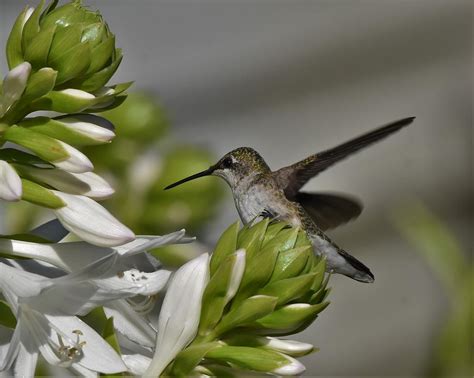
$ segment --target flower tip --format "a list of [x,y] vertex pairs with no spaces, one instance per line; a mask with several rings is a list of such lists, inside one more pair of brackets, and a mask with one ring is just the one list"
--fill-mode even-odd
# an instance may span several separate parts
[[290,376],[299,375],[303,373],[306,369],[304,365],[302,363],[295,359],[286,355],[283,356],[288,359],[289,363],[289,364],[279,367],[271,372],[277,375]]
[[22,183],[20,178],[16,172],[6,161],[0,160],[0,199],[7,201],[20,201],[22,194]]
[[62,161],[54,162],[55,166],[63,170],[74,173],[83,173],[93,171],[94,167],[91,161],[83,153],[71,146],[63,142],[58,140],[58,141],[70,157]]

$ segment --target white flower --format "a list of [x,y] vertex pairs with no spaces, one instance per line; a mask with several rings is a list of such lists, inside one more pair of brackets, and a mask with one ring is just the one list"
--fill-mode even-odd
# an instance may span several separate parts
[[[8,353],[0,364],[0,370],[8,369],[16,359],[20,359],[21,365],[17,361],[17,366],[29,368],[21,373],[27,376],[33,376],[38,350],[48,363],[59,366],[70,367],[76,365],[89,370],[108,374],[121,372],[127,369],[120,358],[110,345],[90,327],[75,316],[70,315],[71,309],[64,305],[70,297],[75,297],[75,289],[80,288],[83,281],[102,274],[107,270],[114,259],[113,254],[86,267],[82,271],[58,278],[51,279],[22,270],[17,262],[9,262],[15,266],[10,266],[5,263],[0,263],[0,287],[2,292],[17,318],[17,324],[9,346]],[[70,290],[62,295],[57,295],[56,289],[60,291],[62,287]],[[67,312],[62,311],[67,307]]]
[[27,62],[23,62],[11,70],[6,76],[3,82],[3,92],[0,98],[0,117],[2,117],[16,101],[20,98],[26,87],[27,81],[31,71],[31,65]]
[[100,142],[108,142],[115,137],[114,128],[111,122],[110,122],[104,118],[89,114],[76,114],[68,116],[55,118],[55,120],[61,123],[66,127],[73,131]]
[[20,178],[16,172],[6,161],[0,160],[0,199],[8,201],[17,201],[21,199],[22,191],[22,184]]
[[177,354],[193,340],[197,332],[200,318],[202,295],[209,279],[209,255],[203,254],[182,266],[175,274],[172,279],[166,294],[160,314],[158,322],[158,336],[156,342],[154,355],[149,367],[145,373],[146,376],[159,376],[170,362],[175,358]]
[[114,189],[100,176],[92,172],[76,173],[67,172],[59,169],[43,169],[26,166],[22,167],[22,172],[33,178],[51,186],[59,190],[70,194],[83,195],[97,200],[108,198],[114,193]]
[[62,148],[66,151],[69,156],[67,159],[53,162],[55,166],[61,169],[69,172],[78,173],[90,172],[94,169],[92,162],[81,152],[75,148],[59,140],[56,141],[61,144]]
[[82,239],[90,243],[101,246],[115,246],[123,244],[134,239],[135,237],[134,233],[110,214],[106,209],[88,197],[77,195],[72,195],[57,191],[53,191],[54,194],[63,200],[66,204],[64,207],[55,209],[55,213],[65,228],[77,235]]

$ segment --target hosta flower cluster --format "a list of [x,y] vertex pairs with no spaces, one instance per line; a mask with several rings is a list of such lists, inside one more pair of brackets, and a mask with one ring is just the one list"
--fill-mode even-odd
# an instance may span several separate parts
[[[113,125],[102,117],[88,114],[112,108],[122,102],[125,97],[122,93],[131,85],[127,83],[104,87],[121,62],[121,51],[115,48],[115,38],[99,14],[86,9],[77,1],[56,8],[57,0],[45,7],[44,0],[35,9],[27,8],[20,14],[13,27],[7,43],[6,55],[10,71],[2,82],[0,95],[0,142],[3,146],[0,150],[0,199],[11,201],[24,200],[53,210],[65,227],[83,239],[92,243],[111,246],[122,244],[135,238],[133,232],[119,222],[95,201],[109,197],[114,191],[105,180],[93,172],[93,164],[79,149],[85,146],[107,143],[115,136]],[[28,114],[41,110],[68,114],[52,117],[40,116],[25,118]]]

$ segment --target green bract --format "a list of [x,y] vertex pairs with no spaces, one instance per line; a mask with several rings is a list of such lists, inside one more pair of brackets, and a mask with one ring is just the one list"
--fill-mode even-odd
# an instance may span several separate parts
[[307,327],[328,304],[325,300],[329,291],[327,287],[328,278],[325,274],[325,260],[314,255],[311,244],[303,231],[282,222],[271,222],[264,220],[252,226],[246,226],[239,231],[238,223],[231,225],[223,234],[217,244],[210,262],[210,280],[204,292],[198,333],[194,341],[178,355],[173,363],[169,365],[165,374],[183,376],[216,371],[216,366],[236,368],[280,375],[299,374],[303,366],[292,358],[313,352],[314,348],[309,344],[272,337],[296,333]]

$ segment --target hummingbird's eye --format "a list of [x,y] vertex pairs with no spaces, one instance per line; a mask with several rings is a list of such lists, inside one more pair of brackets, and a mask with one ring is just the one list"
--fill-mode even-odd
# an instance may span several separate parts
[[223,168],[229,168],[233,165],[233,161],[231,157],[227,157],[227,158],[223,160],[221,165],[222,165]]

